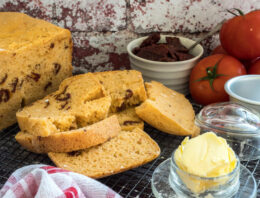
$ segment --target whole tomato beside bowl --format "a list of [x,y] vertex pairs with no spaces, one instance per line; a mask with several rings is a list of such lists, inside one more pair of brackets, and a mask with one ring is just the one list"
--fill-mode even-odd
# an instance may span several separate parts
[[224,23],[220,31],[220,38],[221,44],[224,49],[228,54],[233,56],[241,60],[251,60],[255,58],[260,56],[260,10],[253,11],[249,13],[244,15],[239,9],[234,9],[239,12],[240,16],[236,16],[229,20]]
[[254,62],[252,64],[249,68],[248,73],[249,74],[260,74],[260,58],[258,59]]
[[237,60],[231,56],[223,54],[216,54],[207,57],[198,62],[192,70],[189,81],[189,87],[192,98],[198,103],[201,104],[206,105],[211,103],[228,101],[229,97],[227,93],[225,92],[224,87],[225,82],[231,78],[237,76],[246,74],[246,70],[242,63]]
[[217,47],[212,50],[211,55],[218,54],[224,54],[228,55],[228,54],[221,45],[218,45]]

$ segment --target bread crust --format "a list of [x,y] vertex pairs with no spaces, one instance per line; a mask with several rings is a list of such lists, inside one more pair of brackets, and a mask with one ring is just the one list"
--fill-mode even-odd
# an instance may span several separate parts
[[[160,148],[156,142],[146,133],[140,129],[137,128],[132,131],[122,131],[120,134],[109,141],[95,147],[90,148],[82,151],[84,156],[81,159],[81,156],[69,156],[65,153],[48,153],[48,155],[53,162],[59,167],[82,174],[83,174],[92,178],[100,178],[108,176],[132,169],[147,163],[157,158],[160,154]],[[110,166],[110,170],[104,169],[106,170],[99,170],[93,171],[83,170],[87,167],[73,166],[72,168],[72,164],[78,164],[77,162],[81,161],[82,164],[86,164],[86,166],[93,162],[88,161],[88,158],[91,152],[102,157],[103,154],[110,155],[110,159],[115,159],[115,163],[118,163],[118,161],[128,161],[128,164],[123,166],[120,164],[114,164],[110,161],[112,165]],[[118,141],[123,141],[124,145],[128,144],[132,148],[130,142],[126,141],[130,139],[130,140],[134,140],[136,146],[140,140],[144,142],[142,143],[148,147],[144,149],[145,155],[140,154],[140,156],[136,158],[132,158],[131,154],[139,151],[133,144],[133,148],[134,149],[129,149],[128,153],[123,153],[126,155],[118,156],[114,157],[116,152],[112,149],[109,153],[105,151],[100,153],[97,150],[104,148]],[[101,165],[107,161],[102,159],[99,161],[94,162]],[[116,145],[116,149],[120,151],[123,147],[120,143],[120,146]],[[63,161],[64,157],[67,158],[67,162]],[[121,158],[121,160],[116,159],[117,158]],[[67,164],[71,162],[71,165]],[[126,156],[130,155],[129,158]]]
[[116,114],[112,116],[94,124],[89,126],[74,130],[64,132],[56,133],[46,137],[37,136],[27,133],[23,132],[19,132],[15,137],[15,138],[23,147],[32,152],[38,153],[59,152],[69,152],[87,148],[100,144],[116,136],[121,130]]

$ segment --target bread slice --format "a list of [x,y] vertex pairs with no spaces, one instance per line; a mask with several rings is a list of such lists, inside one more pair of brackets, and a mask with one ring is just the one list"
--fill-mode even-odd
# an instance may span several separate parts
[[117,115],[118,120],[122,130],[125,131],[130,131],[137,127],[143,130],[144,128],[144,122],[139,118],[135,112],[135,108],[134,107],[130,107],[120,112],[115,113],[111,113],[108,115]]
[[111,98],[104,89],[104,88],[96,79],[92,73],[85,74],[74,76],[66,79],[60,84],[59,90],[47,96],[43,99],[37,101],[30,106],[24,108],[16,114],[19,126],[21,130],[36,136],[41,136],[45,137],[55,133],[66,131],[83,127],[101,120],[107,117],[111,103]]
[[142,75],[139,71],[133,70],[125,70],[121,71],[112,71],[100,72],[94,73],[95,77],[97,77],[99,81],[105,88],[109,93],[112,99],[112,102],[110,110],[112,112],[116,112],[121,111],[131,106],[135,106],[139,104],[145,100],[147,98],[143,80]]
[[154,140],[150,138],[150,136],[140,129],[138,127],[132,131],[121,131],[119,135],[104,143],[100,145],[87,149],[79,151],[68,153],[48,153],[48,155],[55,164],[59,167],[72,171],[94,178],[99,178],[111,175],[128,170],[129,169],[137,167],[149,162],[154,159],[158,157],[160,153],[160,148]]
[[199,128],[194,124],[195,114],[193,108],[190,102],[186,99],[184,95],[177,92],[166,87],[162,84],[156,81],[152,81],[149,83],[145,83],[146,88],[148,97],[146,101],[139,106],[135,108],[137,115],[146,122],[161,131],[172,134],[179,135],[199,135]]
[[56,133],[46,137],[36,136],[30,134],[25,132],[20,132],[14,137],[23,147],[32,152],[38,153],[59,152],[69,152],[87,148],[100,144],[116,136],[121,130],[116,114],[110,117],[96,123],[92,125],[78,129],[64,132]]

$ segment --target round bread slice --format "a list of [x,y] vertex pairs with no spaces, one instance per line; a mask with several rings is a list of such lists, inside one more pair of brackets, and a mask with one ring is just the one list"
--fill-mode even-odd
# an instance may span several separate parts
[[135,108],[137,115],[146,122],[161,131],[172,134],[185,136],[186,135],[190,135],[194,136],[198,135],[200,131],[198,127],[195,125],[194,121],[195,117],[195,113],[191,104],[185,97],[184,95],[166,87],[162,84],[156,81],[152,81],[149,83],[144,83],[147,91],[148,99],[139,106]]
[[142,165],[149,162],[158,157],[160,153],[160,149],[158,145],[150,136],[140,129],[137,128],[132,131],[121,131],[117,136],[106,142],[100,145],[83,150],[69,153],[48,153],[48,155],[55,164],[59,167],[88,176],[94,178],[99,178],[111,175],[131,169]]
[[102,143],[117,135],[121,130],[116,114],[110,117],[103,120],[92,125],[74,130],[64,132],[56,133],[46,137],[37,136],[24,132],[19,132],[14,138],[25,148],[30,151],[37,153],[60,152],[69,152],[82,149],[88,148]]

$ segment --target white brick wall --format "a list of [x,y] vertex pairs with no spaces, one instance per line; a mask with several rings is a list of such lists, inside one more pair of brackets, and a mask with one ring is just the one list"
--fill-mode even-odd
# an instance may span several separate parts
[[[76,68],[75,71],[94,71],[129,68],[129,62],[126,51],[126,45],[133,39],[152,32],[161,32],[165,33],[183,35],[196,40],[203,34],[208,31],[216,24],[224,19],[232,17],[232,15],[226,12],[226,9],[237,8],[242,10],[246,13],[252,10],[260,9],[260,0],[160,0],[79,0],[0,0],[0,11],[14,11],[23,12],[35,17],[42,18],[60,26],[70,29],[73,33],[74,49],[74,55],[73,64]],[[207,53],[219,43],[218,34],[202,42]]]

